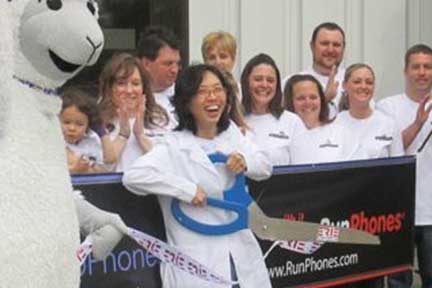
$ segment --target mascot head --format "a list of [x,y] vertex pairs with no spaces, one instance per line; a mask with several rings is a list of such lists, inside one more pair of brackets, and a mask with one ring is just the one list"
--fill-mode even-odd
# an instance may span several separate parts
[[98,13],[96,2],[92,0],[0,0],[9,2],[11,18],[14,22],[15,54],[15,63],[14,72],[15,76],[23,81],[45,88],[54,88],[60,86],[67,80],[74,76],[83,68],[96,62],[103,48],[104,41],[102,32],[97,21]]

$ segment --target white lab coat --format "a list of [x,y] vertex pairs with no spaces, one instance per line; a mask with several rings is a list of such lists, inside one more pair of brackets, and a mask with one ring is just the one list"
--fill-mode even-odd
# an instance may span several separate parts
[[[173,196],[182,200],[181,208],[189,216],[198,221],[210,224],[219,224],[231,222],[233,215],[227,211],[210,207],[197,208],[189,204],[196,193],[197,185],[201,186],[210,197],[222,198],[222,191],[234,182],[234,176],[222,165],[216,165],[212,164],[203,150],[197,143],[194,135],[188,131],[180,131],[167,134],[164,140],[144,156],[140,157],[124,175],[123,180],[124,185],[131,191],[139,195],[145,195],[149,193],[157,193],[161,205],[165,224],[168,243],[175,246],[185,253],[227,279],[231,279],[230,274],[229,253],[233,258],[241,288],[260,288],[271,287],[270,281],[261,250],[250,229],[223,236],[208,236],[196,233],[180,225],[172,215],[170,207]],[[214,139],[218,144],[218,149],[227,154],[236,151],[240,152],[245,158],[247,165],[247,175],[253,179],[260,180],[270,176],[272,168],[269,159],[255,145],[242,135],[236,126],[231,124],[228,129],[220,134]],[[172,266],[161,264],[161,276],[164,288],[179,287],[189,288],[194,287],[223,287],[196,278]]]

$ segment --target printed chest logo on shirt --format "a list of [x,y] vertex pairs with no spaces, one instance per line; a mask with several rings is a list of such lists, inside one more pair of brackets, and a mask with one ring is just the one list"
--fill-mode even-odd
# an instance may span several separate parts
[[280,138],[278,139],[283,139],[287,140],[290,139],[289,135],[288,135],[283,131],[278,132],[280,133],[275,133],[273,132],[268,134],[269,137]]
[[386,136],[384,133],[383,135],[377,136],[375,136],[375,140],[380,141],[392,141],[393,139],[393,137],[391,136]]
[[319,148],[337,148],[340,146],[337,144],[332,143],[330,139],[326,139],[328,140],[323,144],[321,144],[320,143]]

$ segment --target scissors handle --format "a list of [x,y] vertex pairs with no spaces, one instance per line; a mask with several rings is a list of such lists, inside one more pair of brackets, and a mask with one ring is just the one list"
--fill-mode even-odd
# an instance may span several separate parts
[[[207,198],[207,205],[233,212],[238,215],[232,222],[220,225],[206,224],[196,221],[185,214],[180,207],[180,203],[178,199],[173,199],[171,205],[171,210],[173,215],[177,221],[190,230],[207,235],[223,235],[233,233],[248,227],[248,206],[253,201],[246,189],[245,182],[245,177],[243,173],[239,173],[236,177],[234,185],[230,189],[223,191],[223,200],[210,197]],[[226,155],[219,153],[209,154],[208,157],[214,163],[226,163],[228,158]]]
[[234,212],[238,215],[236,219],[229,223],[220,225],[206,224],[197,221],[193,219],[188,216],[181,210],[180,205],[180,201],[177,199],[173,199],[171,206],[171,210],[173,214],[177,221],[187,228],[198,233],[207,235],[211,235],[215,236],[220,235],[230,234],[246,228],[248,227],[248,215],[246,207],[233,202],[212,198],[209,197],[207,200],[207,204],[211,206]]

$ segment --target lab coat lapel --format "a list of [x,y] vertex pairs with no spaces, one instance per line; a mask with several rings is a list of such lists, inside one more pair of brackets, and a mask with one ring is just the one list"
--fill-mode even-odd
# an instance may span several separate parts
[[189,159],[195,163],[196,163],[211,173],[215,176],[219,178],[220,176],[214,165],[207,156],[203,150],[196,142],[193,135],[190,133],[185,133],[180,142],[180,149],[185,151],[190,155]]

